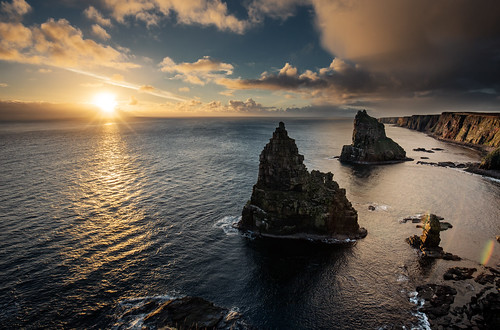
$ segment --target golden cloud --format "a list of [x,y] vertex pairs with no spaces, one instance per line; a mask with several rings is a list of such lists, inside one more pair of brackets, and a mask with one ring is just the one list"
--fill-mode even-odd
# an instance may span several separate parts
[[106,46],[89,39],[84,39],[81,30],[72,26],[66,19],[50,19],[38,26],[27,27],[20,23],[0,23],[0,60],[5,60],[26,63],[36,63],[67,68],[90,67],[95,67],[99,66],[120,69],[120,70],[139,67],[139,65],[128,61],[127,55],[122,53],[110,46]]

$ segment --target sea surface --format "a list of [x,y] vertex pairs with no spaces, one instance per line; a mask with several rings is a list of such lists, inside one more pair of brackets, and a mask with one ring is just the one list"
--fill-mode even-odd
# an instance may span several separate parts
[[[429,157],[429,161],[479,162],[480,156],[476,151],[438,141],[418,132],[386,125],[387,134],[402,146],[415,161],[383,166],[347,166],[335,159],[352,137],[352,119],[312,120],[284,119],[289,135],[295,140],[309,170],[331,171],[359,213],[359,223],[369,231],[366,238],[347,245],[328,245],[308,242],[252,239],[230,227],[237,221],[257,179],[259,155],[280,120],[275,118],[226,119],[144,119],[91,124],[72,122],[0,123],[0,328],[91,328],[140,327],[141,319],[123,320],[122,307],[139,303],[148,297],[200,296],[228,309],[238,310],[250,324],[260,329],[355,329],[426,328],[425,318],[410,299],[417,283],[431,279],[441,261],[422,266],[415,251],[404,241],[406,237],[422,233],[412,223],[399,223],[406,216],[429,212],[442,216],[454,227],[440,234],[444,250],[476,262],[494,266],[500,263],[500,244],[493,241],[500,232],[500,182],[458,170],[415,164],[422,157]],[[430,154],[411,151],[418,147],[445,149]],[[493,245],[492,252],[484,251]]]

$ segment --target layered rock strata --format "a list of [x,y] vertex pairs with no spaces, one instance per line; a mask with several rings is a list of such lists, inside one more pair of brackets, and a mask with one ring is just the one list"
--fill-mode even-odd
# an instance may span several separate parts
[[500,147],[500,113],[465,113],[444,112],[440,115],[416,115],[405,117],[393,117],[381,118],[379,121],[383,123],[392,124],[407,128],[425,132],[437,138],[449,141],[467,145],[491,148]]
[[337,182],[333,181],[333,174],[316,171],[309,173],[303,163],[304,157],[300,155],[294,139],[289,137],[283,122],[280,122],[269,142],[260,155],[259,173],[257,182],[253,188],[251,199],[243,208],[241,221],[237,224],[238,228],[256,233],[262,236],[314,239],[322,240],[327,239],[352,239],[366,236],[366,230],[359,227],[357,212],[346,198],[345,190],[340,188]]
[[354,122],[354,127],[352,141],[352,145],[344,145],[340,157],[340,161],[344,162],[365,164],[370,163],[391,163],[409,160],[404,149],[391,139],[386,136],[384,125],[375,118],[369,116],[365,110],[357,112]]

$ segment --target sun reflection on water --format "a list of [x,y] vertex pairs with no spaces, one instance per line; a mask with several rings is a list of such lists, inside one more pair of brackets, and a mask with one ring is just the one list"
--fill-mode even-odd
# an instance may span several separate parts
[[81,156],[75,175],[75,181],[73,195],[73,208],[79,220],[80,225],[72,227],[68,235],[72,236],[72,244],[62,250],[66,260],[72,260],[71,276],[67,277],[66,284],[74,283],[92,276],[102,277],[103,288],[111,289],[117,284],[107,279],[110,275],[130,267],[134,262],[130,256],[137,254],[148,247],[147,233],[139,223],[145,218],[139,202],[142,194],[142,184],[144,179],[135,163],[135,159],[129,155],[127,143],[123,138],[120,125],[115,125],[111,123],[99,127],[86,153]]

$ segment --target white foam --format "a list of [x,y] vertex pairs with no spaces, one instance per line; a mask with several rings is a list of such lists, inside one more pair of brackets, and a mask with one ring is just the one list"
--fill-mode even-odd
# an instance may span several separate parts
[[416,292],[411,292],[409,295],[409,300],[417,306],[417,311],[411,313],[419,319],[419,324],[416,326],[412,326],[412,330],[422,329],[427,330],[431,330],[431,328],[427,315],[424,313],[419,311],[419,310],[424,304],[425,300],[418,297],[418,293]]
[[183,297],[175,292],[171,294],[131,298],[120,301],[118,304],[120,311],[115,324],[112,328],[115,329],[142,329],[144,320],[147,314],[141,313],[137,314],[129,313],[134,309],[141,307],[148,302],[155,300],[159,302],[160,304],[169,300],[175,299]]
[[216,228],[222,229],[226,235],[230,236],[234,236],[239,234],[239,233],[238,229],[233,226],[233,225],[241,220],[241,216],[226,216],[221,219],[215,222],[213,226]]

